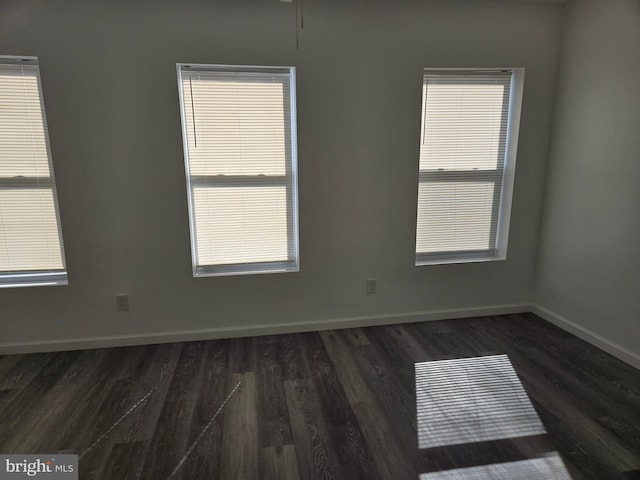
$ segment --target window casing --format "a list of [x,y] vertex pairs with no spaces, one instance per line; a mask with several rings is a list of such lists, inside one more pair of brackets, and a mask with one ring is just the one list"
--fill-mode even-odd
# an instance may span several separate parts
[[508,234],[520,115],[524,69],[504,70],[455,70],[425,69],[423,80],[423,91],[416,236],[416,265],[473,262],[506,259]]
[[295,67],[263,67],[177,64],[190,220],[193,276],[229,275],[299,271],[297,195],[295,83]]
[[67,285],[67,276],[55,181],[37,58],[33,57],[6,57],[0,57],[0,287]]

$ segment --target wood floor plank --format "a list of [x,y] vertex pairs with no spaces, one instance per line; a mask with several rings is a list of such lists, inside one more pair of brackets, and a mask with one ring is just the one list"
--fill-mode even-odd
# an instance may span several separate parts
[[309,370],[301,360],[300,348],[307,343],[307,339],[314,334],[310,333],[301,333],[299,334],[290,334],[278,335],[275,337],[278,354],[278,360],[280,364],[283,380],[292,380],[305,379],[309,378]]
[[329,438],[334,451],[336,460],[335,467],[341,478],[375,480],[379,478],[373,459],[358,424],[356,416],[348,401],[332,362],[319,335],[315,333],[306,335],[300,343],[301,349],[300,364],[305,366],[308,372],[308,391],[312,393],[311,400],[314,406],[311,412],[315,411],[316,421],[322,420],[322,426]]
[[343,330],[342,334],[343,333],[346,341],[352,346],[361,346],[370,345],[370,342],[364,329],[360,328],[351,328]]
[[433,359],[430,354],[421,342],[417,339],[412,325],[396,325],[392,326],[385,326],[373,329],[373,333],[369,334],[375,338],[374,343],[379,351],[395,366],[400,366],[413,365],[414,363],[427,361]]
[[100,478],[109,478],[123,480],[134,480],[139,477],[140,465],[140,459],[143,458],[145,449],[142,442],[132,442],[130,443],[116,443],[111,447],[101,470],[97,476]]
[[243,338],[233,338],[228,340],[229,344],[229,367],[231,373],[240,373],[255,372],[255,353],[254,342],[256,341],[254,337],[247,337]]
[[56,354],[54,353],[39,353],[28,355],[18,355],[6,357],[6,363],[7,367],[0,378],[0,390],[8,390],[24,388],[44,367]]
[[[158,422],[172,378],[184,344],[178,343],[146,347],[139,347],[133,350],[117,349],[122,357],[112,365],[113,373],[109,378],[115,380],[108,389],[105,383],[106,394],[102,396],[103,400],[96,410],[104,413],[87,421],[88,429],[81,430],[74,438],[77,452],[86,455],[80,459],[80,469],[84,472],[82,477],[93,478],[110,478],[106,464],[110,450],[117,444],[137,443],[145,452],[150,448],[150,441],[157,427]],[[142,398],[144,394],[155,386],[156,389],[146,402],[137,409],[106,436],[101,438],[117,421]],[[143,454],[135,475],[139,476],[147,456]],[[126,371],[137,372],[136,382],[128,375]],[[137,421],[140,414],[148,421]],[[136,439],[145,439],[139,444]],[[92,410],[85,410],[89,415]],[[102,438],[98,444],[94,442]],[[93,446],[92,451],[86,451]]]
[[[0,402],[0,416],[5,410],[23,390],[54,356],[54,353],[42,353],[44,354],[21,355],[16,355],[3,358],[9,358],[4,362],[7,367],[0,378],[0,391],[6,392]],[[0,445],[2,440],[0,437]]]
[[16,452],[23,453],[21,450],[22,446],[17,443],[25,436],[20,435],[20,430],[24,428],[29,432],[29,425],[34,417],[38,417],[40,411],[48,407],[43,404],[44,395],[61,380],[80,354],[76,352],[63,352],[55,354],[51,359],[14,398],[10,405],[9,404],[3,413],[4,420],[0,440],[0,452]]
[[409,442],[410,448],[415,448],[417,439],[415,384],[407,383],[403,384],[402,379],[410,376],[413,381],[414,373],[414,366],[402,368],[390,366],[384,362],[373,348],[362,348],[357,350],[357,354],[354,358],[363,377],[378,399],[381,408],[385,411],[386,417],[392,419],[395,430],[401,432],[401,437],[413,440]]
[[292,443],[282,371],[277,356],[277,345],[275,341],[256,343],[255,347],[257,395],[260,400],[257,404],[260,445],[261,448],[281,446]]
[[[101,367],[106,355],[105,350],[89,350],[80,353],[64,375],[60,378],[50,390],[43,394],[42,401],[43,408],[35,408],[28,419],[23,420],[24,424],[14,437],[13,442],[14,448],[23,452],[37,452],[40,446],[43,437],[52,442],[67,421],[69,415],[73,415],[77,406],[76,401],[82,396],[84,391],[90,389],[90,384],[94,381],[96,373]],[[38,431],[37,437],[28,432]]]
[[69,410],[65,410],[66,422],[57,426],[55,440],[52,444],[56,451],[73,451],[80,454],[94,442],[98,436],[112,424],[117,419],[112,417],[112,408],[122,408],[121,401],[116,392],[114,395],[114,388],[122,377],[122,371],[130,366],[126,350],[118,348],[112,349],[102,349],[98,368],[96,370],[91,381],[76,395],[72,397],[73,401],[69,403]]
[[270,447],[261,449],[261,459],[260,478],[264,480],[300,480],[294,445],[282,445],[284,446]]
[[[204,342],[192,342],[184,345],[173,373],[169,387],[166,394],[162,411],[157,421],[157,425],[145,456],[146,459],[141,478],[146,479],[168,478],[189,448],[189,434],[196,397],[193,393],[199,388],[198,374],[202,369]],[[181,479],[184,472],[180,471],[174,478]]]
[[375,392],[371,390],[364,380],[358,366],[348,345],[341,337],[340,332],[321,332],[320,336],[338,374],[342,387],[359,423],[362,432],[381,478],[385,480],[394,480],[398,477],[403,478],[416,478],[418,473],[413,446],[407,449],[409,443],[414,441],[399,434],[380,406]]
[[[228,371],[229,355],[228,342],[223,340],[207,342],[202,374],[199,379],[189,438],[189,446],[198,441],[184,466],[184,478],[188,479],[207,478],[220,478],[223,446],[223,425],[224,413],[222,412],[216,417],[216,413],[223,404],[228,394]],[[208,425],[208,430],[204,430]]]
[[[80,468],[83,472],[83,477],[92,478],[111,478],[107,463],[111,450],[120,445],[135,444],[140,450],[140,460],[136,466],[135,478],[139,478],[151,443],[172,377],[184,345],[180,343],[137,348],[133,350],[123,350],[119,352],[126,357],[121,359],[112,376],[115,380],[99,408],[106,413],[89,422],[92,428],[82,435],[77,451],[85,456],[80,458]],[[104,434],[150,391],[155,387],[152,395],[103,438]],[[136,372],[136,382],[125,372]],[[94,443],[100,438],[99,444]]]
[[227,389],[231,391],[240,382],[240,386],[237,391],[229,400],[224,410],[223,439],[223,453],[220,480],[258,480],[260,466],[256,398],[256,376],[253,371],[240,374],[231,374]]
[[72,438],[77,444],[73,451],[79,454],[79,468],[82,472],[82,477],[90,479],[109,478],[110,474],[106,464],[113,448],[119,443],[118,437],[122,428],[126,428],[130,418],[123,419],[120,424],[115,425],[133,405],[128,400],[128,394],[130,390],[130,384],[124,380],[116,380],[102,397],[103,401],[97,415],[94,411],[94,418],[90,419],[86,429],[78,430],[78,439]]
[[[151,390],[154,390],[143,409],[139,411],[143,416],[140,422],[133,422],[126,424],[134,427],[128,431],[133,434],[123,436],[120,441],[124,443],[141,440],[148,442],[143,445],[149,445],[156,432],[157,427],[181,356],[185,344],[179,343],[177,344],[166,344],[153,346],[145,354],[141,362],[136,362],[134,367],[138,374],[134,377],[128,377],[124,379],[130,387],[127,396],[127,405],[133,405]],[[144,358],[151,359],[145,364]]]
[[317,396],[312,381],[308,380],[286,380],[285,385],[286,395],[293,436],[295,442],[300,478],[307,480],[334,480],[345,478],[336,453],[329,437]]
[[[9,372],[14,369],[15,366],[29,355],[14,354],[16,355],[8,355],[0,356],[0,382],[1,380],[9,377]],[[8,389],[9,387],[5,385],[0,384],[0,389]]]

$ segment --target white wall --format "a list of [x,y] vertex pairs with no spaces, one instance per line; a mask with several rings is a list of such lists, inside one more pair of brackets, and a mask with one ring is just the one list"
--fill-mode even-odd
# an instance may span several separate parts
[[[56,173],[70,286],[0,290],[0,345],[218,328],[238,329],[278,323],[288,325],[332,319],[527,304],[531,298],[563,12],[563,5],[452,0],[448,1],[305,1],[299,52],[295,46],[295,6],[274,0],[230,1],[221,0],[151,1],[0,0],[0,54],[39,56]],[[175,68],[176,62],[276,65],[296,65],[298,78],[300,223],[301,273],[194,279],[191,274],[187,210]],[[413,266],[422,67],[433,67],[526,67],[526,79],[508,259],[501,262],[423,267]],[[115,310],[114,293],[130,293],[131,312],[122,313]],[[378,278],[378,294],[365,295],[365,278]]]
[[640,360],[640,56],[640,0],[581,0],[568,5],[557,106],[542,230],[538,282],[538,304],[607,342],[615,344]]

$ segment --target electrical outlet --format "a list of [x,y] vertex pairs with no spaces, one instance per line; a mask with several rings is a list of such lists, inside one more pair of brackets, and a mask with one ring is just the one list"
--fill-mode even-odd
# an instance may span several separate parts
[[129,301],[128,294],[116,294],[116,303],[117,311],[129,311]]
[[377,283],[376,279],[367,279],[366,282],[366,293],[369,294],[376,294],[377,290]]

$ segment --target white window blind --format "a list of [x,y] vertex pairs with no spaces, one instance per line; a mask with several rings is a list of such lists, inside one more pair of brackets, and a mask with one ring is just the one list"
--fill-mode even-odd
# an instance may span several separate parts
[[298,271],[297,194],[295,120],[295,71],[293,67],[250,67],[178,64],[178,73],[190,217],[193,270],[195,276]]
[[67,284],[67,278],[53,169],[37,58],[0,57],[0,287],[51,285]]
[[513,94],[514,71],[452,71],[424,70],[416,237],[416,264],[441,263],[498,259],[505,257],[517,134],[521,88],[516,96],[518,103],[515,110]]

